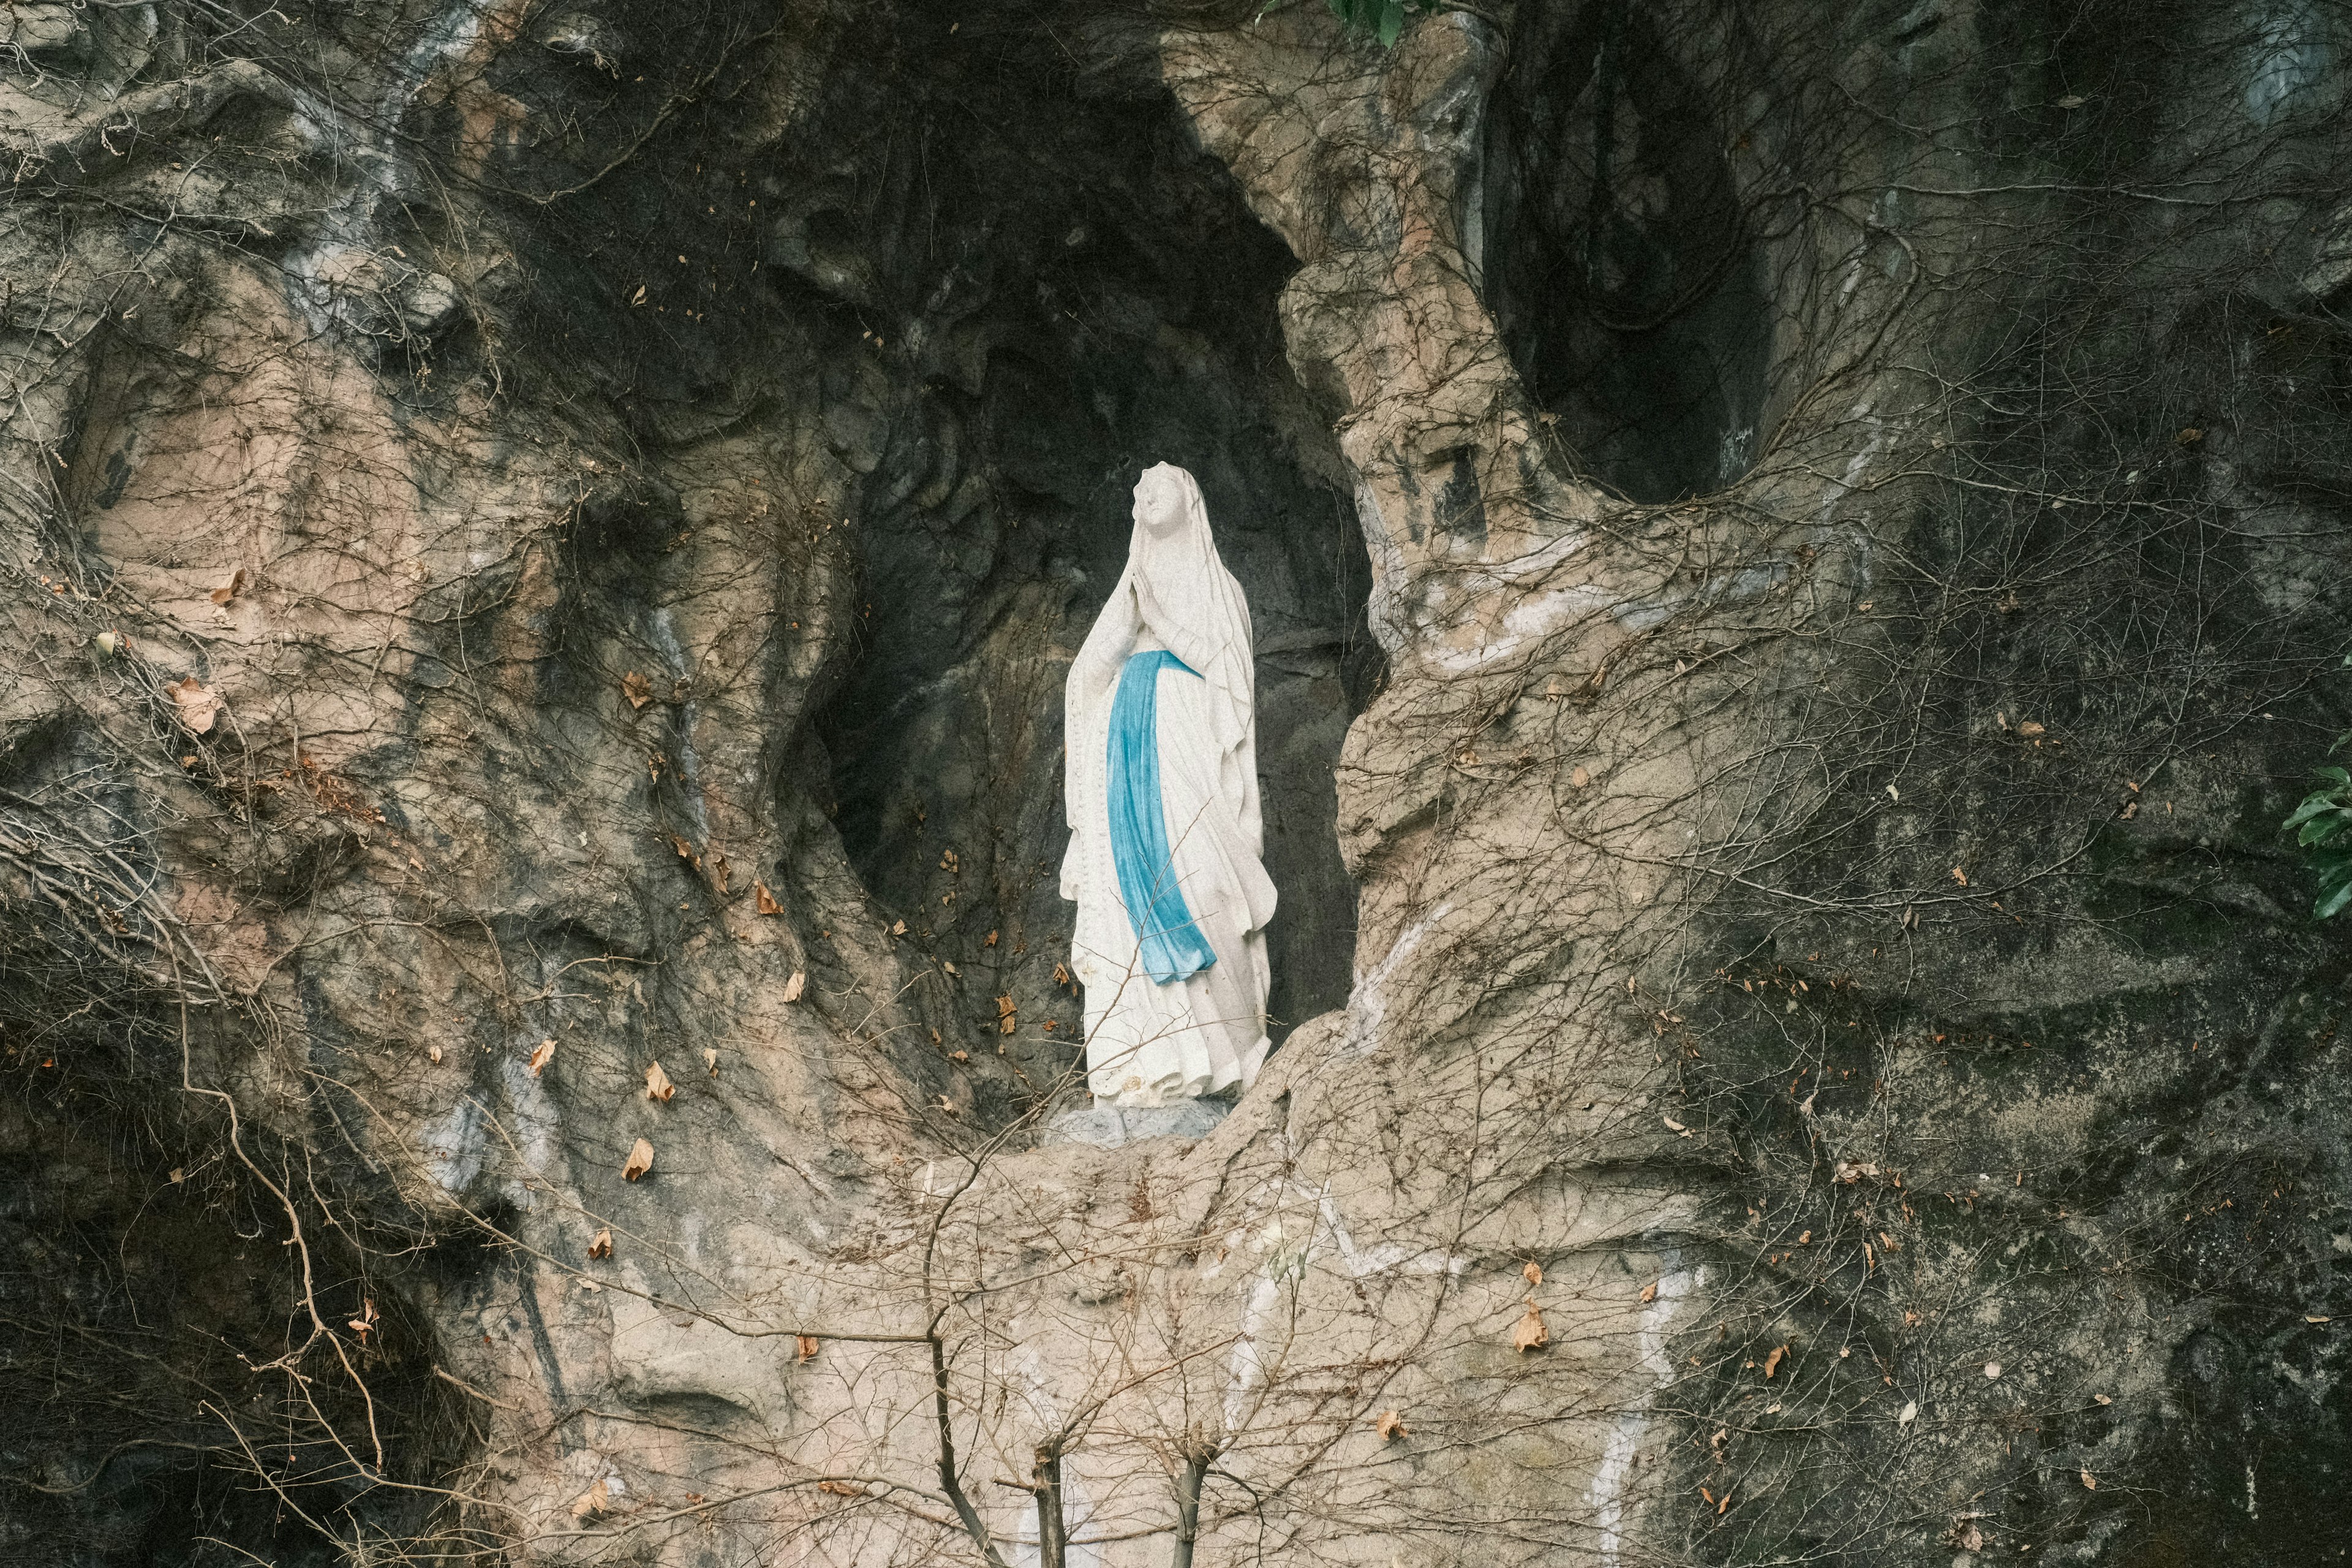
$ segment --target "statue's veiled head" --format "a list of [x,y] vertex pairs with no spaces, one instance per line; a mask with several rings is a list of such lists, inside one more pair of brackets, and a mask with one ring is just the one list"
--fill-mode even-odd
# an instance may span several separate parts
[[1143,471],[1134,492],[1134,518],[1152,537],[1161,540],[1173,540],[1188,526],[1195,490],[1189,475],[1181,468],[1163,462]]

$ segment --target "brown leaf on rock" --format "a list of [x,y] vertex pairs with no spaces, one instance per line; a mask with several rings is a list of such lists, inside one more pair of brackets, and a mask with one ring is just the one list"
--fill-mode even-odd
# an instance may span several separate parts
[[227,583],[211,592],[209,598],[216,605],[226,605],[243,591],[247,582],[247,574],[244,567],[236,568]]
[[1383,1440],[1393,1441],[1400,1437],[1409,1435],[1410,1429],[1397,1410],[1391,1408],[1382,1412],[1377,1419],[1375,1426],[1376,1432]]
[[1570,781],[1572,786],[1579,789],[1586,788],[1591,781],[1591,776],[1587,769],[1580,764],[1572,769]]
[[866,1495],[861,1488],[852,1483],[828,1479],[817,1482],[817,1489],[821,1492],[848,1498],[856,1498]]
[[998,945],[999,934],[998,930],[991,930],[986,935],[983,942],[984,947],[992,948]]
[[1013,998],[1008,994],[996,997],[1001,1033],[1006,1035],[1014,1034],[1017,1025],[1017,1006]]
[[1516,1326],[1511,1339],[1515,1350],[1524,1352],[1542,1348],[1549,1342],[1549,1331],[1537,1303],[1529,1299],[1523,1315]]
[[591,1515],[605,1512],[609,1507],[609,1492],[605,1480],[599,1479],[572,1506],[571,1510],[574,1519],[584,1519]]
[[1957,884],[1964,888],[1969,885],[1969,879],[1963,868],[1954,867],[1950,874]]
[[648,678],[632,669],[625,674],[621,683],[624,695],[634,710],[642,710],[651,700],[651,686]]
[[645,1074],[645,1092],[647,1099],[667,1103],[675,1094],[675,1087],[656,1059],[649,1064]]
[[1775,1376],[1778,1367],[1788,1353],[1789,1347],[1784,1344],[1772,1350],[1766,1359],[1763,1368],[1764,1376],[1768,1381]]
[[653,1168],[655,1155],[653,1147],[646,1139],[641,1137],[635,1141],[623,1170],[624,1178],[632,1182],[637,1181]]
[[1054,983],[1056,986],[1067,987],[1073,984],[1072,977],[1066,964],[1057,963],[1054,972]]
[[2096,1489],[2097,1482],[2094,1475],[2086,1468],[2079,1470],[2079,1479],[2085,1489]]
[[2030,721],[2020,723],[2016,730],[2019,736],[2030,738],[2042,735],[2046,733],[2045,726],[2039,722]]
[[586,1253],[590,1259],[609,1258],[613,1256],[613,1237],[609,1227],[601,1227],[592,1239]]
[[164,689],[175,704],[176,717],[183,727],[192,733],[202,734],[209,731],[223,707],[222,700],[216,694],[206,689],[195,677],[190,676],[181,681],[167,684]]
[[819,1338],[814,1335],[803,1333],[795,1335],[796,1361],[802,1364],[814,1359],[819,1352]]
[[1530,1286],[1541,1285],[1544,1277],[1542,1268],[1531,1259],[1523,1264],[1522,1276]]
[[1644,1286],[1640,1293],[1639,1299],[1642,1303],[1648,1304],[1654,1301],[1658,1293],[1658,1284],[1654,1281]]
[[795,970],[786,983],[782,992],[782,1001],[788,1004],[797,1002],[804,993],[806,980],[805,972]]
[[762,881],[755,881],[754,888],[757,912],[762,916],[780,916],[784,912],[783,908]]
[[703,1058],[711,1077],[717,1078],[718,1051],[714,1048],[705,1047],[702,1052]]
[[532,1051],[529,1059],[529,1069],[534,1077],[540,1076],[553,1056],[557,1047],[557,1041],[551,1037],[543,1039]]

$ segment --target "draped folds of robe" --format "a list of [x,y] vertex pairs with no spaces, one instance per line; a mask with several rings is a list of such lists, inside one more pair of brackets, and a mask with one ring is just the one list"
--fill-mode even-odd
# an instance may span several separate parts
[[[1248,1086],[1268,1049],[1265,1024],[1269,976],[1265,931],[1276,909],[1276,891],[1262,865],[1263,834],[1255,759],[1254,665],[1248,609],[1240,587],[1218,557],[1197,483],[1184,469],[1162,463],[1139,482],[1128,566],[1074,660],[1066,686],[1066,806],[1072,835],[1062,873],[1062,894],[1077,902],[1072,970],[1085,986],[1088,1083],[1099,1101],[1141,1108]],[[1121,706],[1130,726],[1143,705],[1134,681],[1150,681],[1150,762],[1156,766],[1163,851],[1155,847],[1146,801],[1134,795],[1146,759],[1138,734],[1115,734]],[[1124,789],[1121,844],[1113,845],[1114,784]],[[1165,854],[1165,865],[1139,864],[1138,852]]]

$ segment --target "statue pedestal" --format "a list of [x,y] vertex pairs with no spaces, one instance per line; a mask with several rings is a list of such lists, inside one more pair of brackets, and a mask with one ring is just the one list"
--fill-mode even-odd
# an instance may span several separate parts
[[1064,1113],[1046,1123],[1040,1145],[1076,1142],[1103,1147],[1118,1147],[1144,1139],[1161,1137],[1202,1138],[1213,1130],[1231,1110],[1231,1103],[1223,1100],[1198,1098],[1158,1107],[1136,1108],[1102,1104]]

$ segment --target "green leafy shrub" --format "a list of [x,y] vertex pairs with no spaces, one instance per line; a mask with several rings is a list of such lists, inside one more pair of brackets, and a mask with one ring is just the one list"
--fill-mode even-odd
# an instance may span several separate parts
[[2315,918],[2325,920],[2352,905],[2352,773],[2341,766],[2329,766],[2317,771],[2323,785],[2305,797],[2284,825],[2285,829],[2296,831],[2298,844],[2304,847],[2320,879],[2320,891],[2315,905]]

